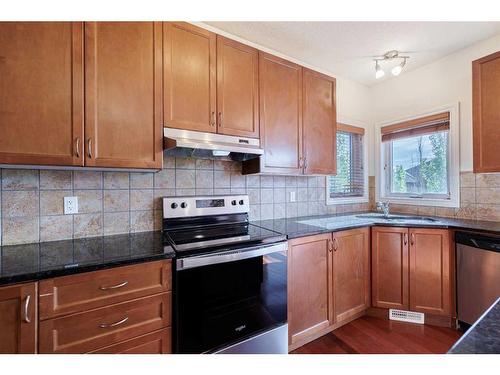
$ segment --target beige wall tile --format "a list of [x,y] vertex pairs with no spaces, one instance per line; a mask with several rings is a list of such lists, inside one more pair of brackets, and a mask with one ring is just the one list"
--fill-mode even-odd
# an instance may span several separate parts
[[215,172],[214,170],[214,188],[230,188],[231,186],[231,175],[229,171],[220,171],[216,170]]
[[213,170],[214,168],[214,161],[209,159],[197,159],[196,162],[196,169],[209,170]]
[[459,208],[455,209],[455,215],[457,218],[472,219],[476,219],[476,205],[474,204],[464,204]]
[[102,172],[86,171],[73,171],[73,179],[74,189],[102,189]]
[[273,191],[273,202],[276,203],[285,203],[286,201],[286,189],[284,188],[274,188]]
[[478,204],[476,207],[476,218],[479,220],[496,221],[500,221],[500,205],[494,205],[490,204],[486,205],[482,204]]
[[258,175],[248,175],[247,174],[246,179],[247,188],[260,188],[260,176]]
[[135,173],[130,173],[130,188],[133,189],[140,189],[153,188],[153,176],[154,174],[149,172],[143,173],[139,173],[133,172]]
[[129,211],[125,212],[107,212],[103,214],[104,222],[104,235],[120,234],[124,233],[128,233],[130,230],[129,215]]
[[286,180],[285,176],[274,176],[273,179],[273,187],[278,188],[282,188],[286,187]]
[[103,231],[103,218],[101,213],[94,213],[92,214],[80,214],[74,215],[74,238],[90,237],[102,235]]
[[274,189],[270,189],[265,188],[267,189],[261,189],[260,192],[261,197],[260,198],[260,202],[263,204],[273,203],[274,195]]
[[155,210],[162,210],[162,198],[165,197],[169,196],[173,196],[177,195],[174,193],[176,193],[175,189],[155,189],[154,192],[154,201],[153,205]]
[[213,189],[214,183],[214,172],[211,170],[196,170],[196,177],[195,185],[197,189]]
[[475,202],[477,203],[488,204],[500,204],[500,188],[477,188],[475,191]]
[[149,231],[154,229],[154,213],[151,209],[151,211],[132,211],[130,214],[130,226],[131,232]]
[[476,178],[474,173],[472,172],[461,172],[460,175],[460,187],[470,187],[474,188],[476,185]]
[[500,187],[500,173],[496,173],[492,174],[476,174],[476,188],[491,188]]
[[103,203],[104,207],[104,212],[110,212],[129,211],[130,207],[129,202],[129,189],[125,190],[104,190],[104,201]]
[[230,181],[231,187],[232,189],[236,188],[243,189],[246,187],[246,177],[238,172],[234,172],[234,170],[231,174]]
[[102,207],[103,190],[75,190],[73,194],[78,197],[78,203],[79,213],[93,213],[102,212]]
[[2,176],[2,189],[7,190],[35,190],[39,188],[39,171],[35,170],[13,169],[3,169]]
[[157,188],[175,188],[175,170],[173,169],[164,169],[156,173],[154,173],[154,187]]
[[40,191],[40,215],[60,215],[64,214],[64,196],[73,196],[73,192],[70,190],[50,190],[46,191]]
[[2,215],[4,218],[9,217],[32,216],[39,216],[39,195],[38,191],[3,191],[2,198]]
[[73,219],[72,215],[56,215],[52,216],[40,216],[40,241],[51,241],[69,239],[73,238]]
[[474,188],[461,188],[460,191],[460,200],[461,204],[476,203],[476,189]]
[[152,189],[143,189],[139,190],[130,190],[130,211],[147,210],[153,210],[153,199],[154,195]]
[[261,176],[260,182],[261,184],[261,188],[273,188],[274,186],[274,180],[273,176],[272,176],[264,175],[266,176]]
[[190,158],[176,158],[176,168],[181,169],[195,169],[196,159]]
[[46,189],[44,190],[55,189],[72,189],[72,171],[44,170],[40,170],[40,189]]
[[436,207],[436,216],[447,217],[454,217],[455,215],[455,210],[454,208],[442,207]]
[[128,189],[130,183],[129,172],[104,172],[104,189]]
[[194,189],[195,187],[195,170],[190,170],[176,169],[176,185],[175,185],[177,189]]
[[174,169],[175,169],[175,157],[171,156],[168,156],[164,154],[163,159],[163,168]]
[[231,161],[219,160],[215,160],[214,163],[214,169],[217,170],[222,170],[231,171],[232,169],[232,163]]
[[24,243],[39,242],[39,217],[4,217],[2,219],[2,245],[20,244]]
[[422,215],[427,216],[427,215],[434,216],[436,213],[436,207],[428,206],[418,206],[418,212],[417,210],[418,215]]

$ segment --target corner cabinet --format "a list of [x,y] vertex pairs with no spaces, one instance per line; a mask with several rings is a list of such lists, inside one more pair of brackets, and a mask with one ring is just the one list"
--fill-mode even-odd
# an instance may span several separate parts
[[433,315],[452,316],[451,308],[453,299],[451,282],[453,265],[450,244],[450,232],[445,229],[411,228],[381,227],[373,227],[372,232],[372,303],[374,307],[398,309],[420,312]]
[[500,135],[498,128],[500,121],[500,51],[472,62],[473,80],[473,168],[475,173],[500,172],[500,155],[498,152],[498,145],[500,142]]
[[35,354],[37,351],[36,328],[37,324],[37,294],[36,283],[28,283],[10,286],[0,287],[0,354]]

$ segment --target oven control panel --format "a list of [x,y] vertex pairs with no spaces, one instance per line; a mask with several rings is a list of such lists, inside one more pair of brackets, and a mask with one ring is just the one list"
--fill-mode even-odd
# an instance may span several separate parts
[[189,217],[215,215],[242,213],[249,213],[249,200],[248,195],[227,195],[223,196],[187,196],[163,197],[163,218],[167,219],[170,218]]

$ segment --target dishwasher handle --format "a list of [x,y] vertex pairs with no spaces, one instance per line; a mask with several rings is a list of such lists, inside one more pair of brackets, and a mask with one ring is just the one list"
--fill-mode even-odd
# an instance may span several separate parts
[[455,240],[456,244],[460,244],[472,247],[481,249],[500,253],[500,237],[496,237],[491,235],[486,235],[481,233],[461,232],[456,232],[455,236]]

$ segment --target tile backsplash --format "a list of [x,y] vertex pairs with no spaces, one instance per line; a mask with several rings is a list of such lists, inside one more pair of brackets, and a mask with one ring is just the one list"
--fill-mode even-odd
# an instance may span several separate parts
[[[241,163],[229,161],[165,157],[163,170],[155,173],[51,170],[0,169],[1,190],[0,229],[2,245],[76,238],[155,230],[161,229],[161,197],[168,195],[193,195],[248,194],[250,201],[250,220],[257,220],[369,210],[370,204],[325,205],[325,176],[283,176],[255,175],[245,176],[241,174]],[[64,215],[62,199],[66,196],[78,196],[79,214]],[[373,203],[374,190],[373,178],[370,178],[370,196]],[[296,201],[290,203],[290,194],[295,191]]]

